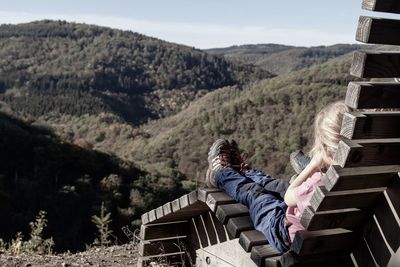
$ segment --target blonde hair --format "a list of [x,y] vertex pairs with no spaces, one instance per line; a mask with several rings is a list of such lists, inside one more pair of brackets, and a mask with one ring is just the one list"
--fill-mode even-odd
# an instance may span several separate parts
[[317,157],[321,160],[321,164],[320,169],[325,168],[333,164],[333,158],[337,150],[340,139],[340,131],[342,124],[343,114],[350,111],[349,107],[345,105],[343,101],[338,101],[327,106],[322,109],[316,116],[314,123],[314,143],[309,155],[314,158]]

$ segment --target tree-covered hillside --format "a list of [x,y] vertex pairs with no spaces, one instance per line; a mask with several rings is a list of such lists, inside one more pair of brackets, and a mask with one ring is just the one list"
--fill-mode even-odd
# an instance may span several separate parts
[[235,46],[224,48],[208,49],[207,52],[217,55],[224,56],[228,59],[258,66],[272,73],[279,75],[306,68],[326,62],[332,59],[362,48],[362,45],[339,44],[330,46],[304,47],[298,47],[273,44],[259,44],[257,45],[249,45]]
[[136,33],[91,25],[46,20],[24,24],[0,26],[0,100],[7,102],[13,109],[34,116],[38,116],[52,112],[71,115],[96,114],[103,112],[112,112],[128,122],[138,123],[150,118],[154,118],[175,112],[200,95],[223,86],[239,84],[257,79],[271,77],[269,73],[253,66],[232,63],[221,57],[215,56],[194,48],[167,42]]
[[166,200],[175,198],[182,194],[180,181],[182,177],[177,173],[169,178],[159,179],[137,168],[133,164],[101,152],[66,143],[55,135],[51,129],[38,126],[0,112],[0,212],[1,216],[0,225],[0,238],[8,242],[20,231],[27,237],[29,230],[29,222],[34,219],[39,210],[47,211],[48,227],[45,234],[54,238],[56,251],[81,250],[85,248],[85,244],[91,244],[94,238],[95,228],[91,220],[91,216],[99,213],[102,201],[112,214],[112,229],[119,242],[127,241],[121,230],[123,226],[132,226],[132,222],[139,219],[143,212],[161,204]]
[[150,122],[138,128],[133,128],[116,120],[113,116],[104,114],[102,118],[91,116],[76,117],[68,116],[42,118],[44,121],[56,129],[58,133],[71,141],[81,138],[92,144],[97,149],[104,151],[112,151],[121,157],[135,162],[154,175],[170,175],[177,170],[183,173],[191,180],[203,180],[206,168],[206,158],[207,150],[213,140],[221,136],[236,139],[249,155],[249,160],[254,166],[269,170],[272,174],[288,177],[292,171],[287,163],[290,151],[309,146],[312,120],[316,111],[326,104],[343,98],[348,81],[354,80],[349,74],[351,55],[348,55],[321,65],[255,83],[243,89],[236,87],[226,87],[209,93],[193,103],[183,111],[173,116]]

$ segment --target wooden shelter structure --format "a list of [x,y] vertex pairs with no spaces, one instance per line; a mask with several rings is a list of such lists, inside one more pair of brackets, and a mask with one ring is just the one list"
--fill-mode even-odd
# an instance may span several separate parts
[[[247,207],[238,203],[228,195],[216,189],[200,189],[148,212],[143,215],[140,233],[139,258],[138,266],[144,266],[147,261],[167,259],[170,263],[181,262],[198,266],[244,266],[248,267],[261,266],[352,266],[365,267],[388,266],[400,266],[400,83],[394,80],[400,76],[400,51],[369,50],[355,52],[350,72],[354,76],[360,78],[394,78],[392,82],[370,81],[349,83],[345,103],[355,111],[345,114],[341,131],[342,139],[335,157],[336,165],[330,167],[323,179],[324,184],[313,194],[310,204],[306,209],[301,221],[306,230],[298,231],[289,252],[282,254],[269,245],[262,233],[254,229]],[[356,40],[366,43],[388,45],[400,45],[400,20],[360,16]],[[400,0],[363,0],[362,7],[367,10],[400,14]]]

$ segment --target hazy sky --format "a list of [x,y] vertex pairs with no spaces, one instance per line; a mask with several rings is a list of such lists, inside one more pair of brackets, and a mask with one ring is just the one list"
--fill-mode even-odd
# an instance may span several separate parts
[[222,47],[233,45],[263,43],[275,43],[306,46],[327,45],[338,43],[355,43],[355,34],[358,18],[360,14],[378,15],[360,10],[362,0],[337,0],[333,1],[321,0],[241,0],[160,0],[156,1],[148,0],[115,0],[111,1],[93,0],[0,0],[0,23],[19,23],[42,19],[57,19],[94,24],[134,31],[173,42],[181,43],[199,48]]

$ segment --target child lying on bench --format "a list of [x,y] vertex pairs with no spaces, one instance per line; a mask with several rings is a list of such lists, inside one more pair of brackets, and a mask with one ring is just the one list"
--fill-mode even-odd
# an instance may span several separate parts
[[342,102],[337,102],[323,108],[317,115],[314,124],[314,144],[310,152],[311,161],[291,184],[284,180],[274,178],[262,172],[251,168],[241,157],[238,146],[234,141],[230,142],[221,138],[213,143],[209,151],[208,156],[209,167],[207,171],[206,180],[208,186],[217,187],[224,191],[236,200],[249,208],[251,218],[256,229],[262,232],[266,237],[269,243],[282,252],[288,251],[294,238],[296,231],[304,229],[300,222],[301,217],[310,200],[313,193],[318,186],[322,185],[321,179],[324,174],[323,170],[333,164],[333,158],[338,146],[343,115],[349,108]]

